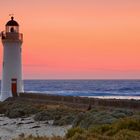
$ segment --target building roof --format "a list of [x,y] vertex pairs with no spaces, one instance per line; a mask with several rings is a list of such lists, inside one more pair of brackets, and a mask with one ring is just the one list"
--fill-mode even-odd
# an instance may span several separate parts
[[11,17],[11,20],[7,22],[6,26],[19,26],[19,25],[14,19],[14,17]]

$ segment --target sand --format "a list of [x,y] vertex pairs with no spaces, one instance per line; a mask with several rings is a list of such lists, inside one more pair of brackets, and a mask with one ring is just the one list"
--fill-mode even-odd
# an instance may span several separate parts
[[49,121],[37,122],[33,120],[33,116],[25,118],[10,119],[1,115],[0,118],[0,139],[3,140],[11,140],[12,138],[16,138],[21,135],[25,134],[25,136],[27,136],[31,134],[35,136],[46,136],[50,137],[55,135],[56,136],[61,136],[63,137],[66,133],[69,128],[71,128],[71,126],[54,126],[52,125],[53,121]]

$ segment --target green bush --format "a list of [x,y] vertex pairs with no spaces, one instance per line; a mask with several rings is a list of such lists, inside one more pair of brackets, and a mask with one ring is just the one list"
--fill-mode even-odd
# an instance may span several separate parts
[[79,133],[77,134],[81,134],[85,132],[85,130],[81,128],[77,127],[75,128],[73,128],[69,129],[66,135],[66,138],[72,138],[75,134]]
[[57,125],[61,125],[59,126],[64,125],[68,125],[73,124],[73,122],[77,113],[75,110],[67,110],[63,108],[58,108],[56,109],[51,109],[51,110],[49,109],[45,111],[37,112],[39,113],[35,114],[34,119],[36,121],[43,121],[54,120],[54,123],[52,124]]
[[43,111],[41,112],[37,112],[39,113],[35,114],[34,119],[36,121],[42,121],[53,120],[53,116],[48,112],[47,111]]
[[140,132],[138,131],[129,130],[125,129],[120,130],[114,137],[113,135],[114,140],[140,140]]
[[130,117],[128,118],[126,118],[118,120],[115,122],[111,124],[97,125],[87,130],[79,128],[73,128],[68,131],[67,135],[66,135],[69,140],[80,140],[78,139],[87,140],[139,140],[140,138],[140,117],[139,119]]
[[69,115],[63,117],[63,115],[60,119],[56,120],[58,119],[55,119],[53,124],[56,125],[62,126],[63,125],[69,125],[73,124],[75,117],[76,116],[71,114]]
[[112,126],[109,124],[106,124],[102,125],[101,126],[99,125],[95,127],[89,129],[89,133],[90,131],[92,134],[92,132],[100,134],[103,134],[107,132],[112,129]]
[[134,113],[130,110],[126,109],[115,109],[111,114],[112,116],[119,119],[119,118],[123,118],[128,116],[132,116],[133,114]]
[[39,110],[31,105],[22,103],[14,103],[12,104],[8,104],[6,105],[7,111],[6,109],[5,116],[6,116],[10,118],[15,118],[19,117],[28,116],[31,114],[34,114],[38,112]]
[[84,132],[84,134],[79,133],[75,132],[77,133],[70,139],[73,140],[87,140],[87,134],[86,136]]
[[124,118],[126,119],[121,119],[114,124],[117,130],[123,129],[127,129],[136,131],[140,131],[140,117],[139,119],[131,118]]
[[[124,140],[122,139],[121,138],[121,137],[125,137],[124,138],[129,136],[129,133],[132,137],[136,132],[137,136],[140,136],[140,120],[132,118],[123,118],[125,119],[121,119],[117,121],[112,124],[97,126],[89,130],[91,131],[88,132],[93,133],[95,133],[99,135],[108,136],[112,138],[114,137],[119,140],[119,135],[120,137],[120,140]],[[124,132],[128,132],[126,134],[126,136]]]
[[99,125],[106,124],[110,124],[115,121],[118,120],[112,116],[109,112],[101,111],[94,113],[96,112],[91,111],[90,112],[86,112],[88,113],[78,115],[76,119],[75,118],[74,128],[75,126],[87,129],[91,127],[93,127]]
[[5,103],[1,102],[0,103],[0,114],[5,114],[6,110]]
[[73,127],[77,127],[80,126],[81,121],[84,120],[85,116],[85,113],[79,113],[75,118],[73,122]]
[[111,124],[121,118],[126,118],[124,117],[132,116],[134,114],[131,110],[125,109],[116,109],[114,110],[102,108],[103,109],[97,108],[99,109],[93,109],[90,111],[83,113],[79,113],[81,114],[77,115],[76,119],[75,119],[73,127],[79,127],[87,129],[91,127],[94,127],[98,125],[107,124]]

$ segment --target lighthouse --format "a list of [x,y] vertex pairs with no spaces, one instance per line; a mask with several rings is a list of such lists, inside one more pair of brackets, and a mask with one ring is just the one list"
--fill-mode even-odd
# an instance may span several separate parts
[[18,93],[23,92],[22,72],[22,55],[21,57],[22,51],[22,46],[21,48],[23,41],[23,34],[19,33],[19,24],[14,19],[14,17],[11,17],[11,20],[6,23],[5,29],[6,30],[1,33],[1,38],[3,46],[3,56],[2,73],[1,90],[0,101],[3,101],[10,97],[17,97],[18,95]]

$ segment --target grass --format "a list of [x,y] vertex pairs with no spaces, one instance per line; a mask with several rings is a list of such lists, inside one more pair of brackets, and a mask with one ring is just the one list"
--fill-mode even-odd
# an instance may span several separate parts
[[35,137],[31,135],[26,137],[27,136],[22,135],[18,138],[13,140],[140,140],[140,112],[128,109],[122,108],[100,107],[96,107],[90,111],[75,109],[62,105],[34,103],[30,102],[16,101],[9,101],[1,103],[0,104],[0,114],[3,114],[8,117],[11,118],[25,117],[33,114],[36,116],[34,117],[35,121],[54,120],[54,125],[65,125],[72,124],[73,126],[74,127],[69,130],[64,138],[59,137],[55,137],[55,136],[51,138],[45,137]]
[[111,124],[98,125],[98,126],[88,129],[78,128],[74,128],[70,129],[66,135],[66,138],[70,140],[81,140],[79,139],[86,140],[95,140],[93,139],[100,140],[139,140],[140,138],[140,117],[139,119],[133,118],[129,117],[131,118],[126,118],[120,119],[115,122]]

